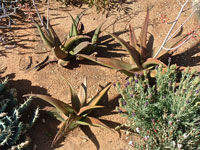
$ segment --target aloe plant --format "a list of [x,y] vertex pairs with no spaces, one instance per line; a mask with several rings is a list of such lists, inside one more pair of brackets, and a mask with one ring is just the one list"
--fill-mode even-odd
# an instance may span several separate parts
[[29,123],[26,123],[21,120],[21,116],[25,113],[23,113],[25,109],[29,106],[32,100],[33,99],[29,98],[22,104],[18,106],[18,104],[16,96],[16,90],[12,89],[8,89],[6,85],[6,81],[0,84],[0,149],[3,150],[20,150],[26,148],[30,143],[30,139],[27,135],[27,131],[32,127],[36,120],[38,116],[39,109],[38,108],[36,109],[32,118]]
[[43,31],[39,25],[39,24],[36,23],[37,28],[42,39],[45,45],[51,49],[55,57],[58,61],[58,64],[64,67],[65,66],[67,66],[72,57],[76,56],[79,53],[85,52],[89,52],[93,50],[97,45],[99,36],[103,23],[95,30],[94,34],[91,39],[89,36],[87,36],[82,34],[84,27],[80,20],[83,15],[84,12],[80,13],[82,14],[77,15],[77,17],[75,19],[69,14],[72,20],[72,23],[70,31],[66,39],[62,42],[61,41],[56,33],[50,24],[47,25],[47,21],[44,20],[43,22],[45,31]]
[[71,96],[71,102],[72,106],[64,102],[46,95],[34,94],[29,94],[25,96],[31,96],[39,98],[49,103],[55,107],[55,108],[48,109],[48,112],[59,120],[61,121],[61,126],[54,139],[52,143],[53,146],[65,133],[67,133],[80,125],[93,126],[106,128],[110,129],[107,126],[98,119],[93,117],[89,116],[92,110],[104,107],[97,104],[99,103],[99,102],[109,89],[111,86],[111,84],[109,84],[101,91],[94,97],[90,100],[87,99],[87,91],[86,78],[83,78],[83,84],[82,82],[78,95],[70,83],[66,80],[66,82],[70,88]]
[[[130,43],[125,42],[125,41],[114,34],[112,33],[108,33],[118,42],[119,42],[122,47],[127,51],[130,56],[130,62],[126,62],[118,60],[119,59],[105,58],[101,58],[94,56],[89,56],[82,54],[78,54],[79,57],[85,58],[95,62],[99,64],[110,68],[115,69],[126,74],[130,76],[136,73],[144,74],[143,73],[144,70],[149,70],[153,69],[156,65],[161,64],[165,67],[167,66],[161,61],[164,61],[168,55],[168,51],[163,51],[157,58],[153,58],[153,57],[157,51],[157,50],[153,48],[153,44],[154,40],[152,34],[147,42],[147,38],[149,17],[149,10],[147,10],[147,12],[145,20],[138,40],[137,40],[133,29],[130,24],[129,26],[130,30]],[[181,41],[188,35],[184,34],[182,35],[176,35],[176,36],[167,42],[166,47],[171,48],[175,47]],[[155,76],[153,73],[151,75]]]

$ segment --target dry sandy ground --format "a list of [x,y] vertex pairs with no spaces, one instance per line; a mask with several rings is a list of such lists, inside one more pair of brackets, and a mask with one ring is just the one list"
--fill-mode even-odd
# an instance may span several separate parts
[[[62,68],[55,64],[50,64],[39,71],[27,71],[23,69],[28,65],[29,57],[33,58],[31,68],[51,53],[37,54],[45,50],[44,46],[33,23],[27,21],[25,22],[18,20],[15,26],[14,24],[11,31],[3,30],[4,34],[9,34],[16,44],[16,48],[5,50],[5,45],[0,48],[5,51],[6,57],[1,55],[1,68],[6,67],[8,68],[2,76],[8,76],[13,80],[9,82],[11,87],[17,88],[18,92],[18,97],[21,98],[23,94],[34,93],[47,94],[69,103],[69,90],[65,82],[60,77],[62,74],[77,90],[83,76],[87,76],[88,82],[88,96],[92,97],[104,86],[110,82],[123,82],[126,76],[118,72],[95,64],[88,61],[73,61],[71,65],[67,68]],[[85,26],[85,33],[92,31],[102,22],[106,20],[102,30],[116,33],[122,38],[128,41],[129,36],[128,29],[129,24],[136,28],[137,36],[145,18],[147,5],[150,7],[150,19],[149,32],[153,34],[155,39],[155,47],[159,47],[168,31],[171,25],[167,23],[173,21],[178,13],[180,6],[177,0],[170,0],[166,2],[166,0],[139,0],[136,2],[126,5],[130,10],[128,15],[123,12],[114,12],[107,14],[97,14],[94,8],[88,9],[82,19],[82,22]],[[97,149],[102,150],[127,150],[132,149],[128,144],[129,140],[136,141],[136,136],[129,137],[125,135],[123,131],[121,137],[117,134],[105,129],[91,127],[90,129],[86,127],[78,128],[68,134],[66,138],[62,139],[56,147],[52,148],[51,143],[56,133],[59,122],[45,114],[42,110],[40,117],[30,132],[33,144],[37,146],[37,150],[93,150]],[[51,23],[59,36],[62,40],[66,36],[70,28],[71,20],[67,12],[75,16],[84,10],[88,6],[82,6],[82,8],[68,7],[67,8],[56,2],[51,2],[50,17]],[[107,107],[94,112],[94,116],[109,121],[104,121],[108,126],[113,128],[127,121],[114,111],[117,104],[118,92],[113,85],[102,103]],[[192,39],[178,50],[172,60],[182,66],[190,66],[199,69],[200,59],[199,41],[200,37],[197,35],[196,39]],[[101,41],[110,44],[105,48],[97,50],[99,57],[113,57],[125,60],[128,58],[126,54],[119,45],[115,43],[104,31],[101,35]],[[188,33],[199,26],[194,16],[184,27],[184,33]],[[49,104],[39,100],[34,100],[31,110],[38,104],[42,109]],[[179,24],[192,12],[190,8],[182,14]],[[46,5],[39,3],[38,7],[41,13],[45,14]],[[167,22],[160,18],[164,15]],[[197,42],[196,47],[191,48]],[[188,4],[187,8],[191,7]]]

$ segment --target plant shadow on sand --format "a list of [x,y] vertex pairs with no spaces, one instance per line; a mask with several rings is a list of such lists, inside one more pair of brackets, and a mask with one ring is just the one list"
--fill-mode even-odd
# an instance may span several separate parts
[[172,56],[171,55],[172,60],[172,64],[175,64],[176,62],[177,66],[180,66],[187,67],[191,67],[195,66],[200,65],[200,56],[196,56],[196,54],[200,53],[200,42],[197,43],[190,48],[186,50],[186,51],[176,55]]

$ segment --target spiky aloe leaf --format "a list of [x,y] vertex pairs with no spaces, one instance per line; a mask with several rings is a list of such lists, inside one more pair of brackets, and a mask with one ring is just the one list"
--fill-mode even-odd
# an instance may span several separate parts
[[79,43],[73,50],[72,54],[71,52],[70,54],[75,55],[77,54],[88,47],[90,44],[90,42],[86,41]]
[[166,66],[164,63],[157,59],[153,58],[149,58],[142,64],[143,68],[147,68],[151,66],[159,65],[160,64],[164,66]]
[[101,91],[93,98],[91,100],[88,105],[89,106],[93,106],[97,105],[97,104],[107,92],[110,88],[112,84],[109,84]]
[[81,35],[77,35],[79,36],[75,36],[70,38],[65,42],[63,47],[63,51],[67,51],[67,53],[70,49],[71,45],[73,45],[73,43],[78,41],[82,39],[88,39],[86,38],[90,39],[89,38],[88,36]]
[[[51,38],[52,36],[54,40],[54,44],[57,46],[60,46],[61,44],[61,42],[58,36],[52,26],[49,24],[48,27],[48,29],[47,29],[51,35]],[[46,25],[44,26],[47,27],[47,22],[46,21],[42,22]]]
[[55,42],[51,40],[50,37],[46,36],[39,25],[36,23],[36,26],[39,32],[40,36],[42,39],[44,43],[45,44],[51,49],[55,46],[54,43]]
[[81,107],[85,105],[87,98],[87,80],[85,76],[83,77],[83,81],[81,85],[79,90],[78,95],[81,105]]
[[146,59],[150,57],[153,57],[153,54],[155,49],[153,48],[154,42],[154,37],[151,33],[147,44],[147,48],[148,50],[146,54]]
[[128,76],[132,76],[136,74],[136,73],[139,74],[143,74],[143,72],[144,68],[142,68],[135,67],[135,68],[130,69],[132,70],[124,70],[122,69],[117,71],[119,71],[127,75]]
[[85,118],[80,119],[82,120],[77,121],[77,124],[89,126],[101,127],[102,128],[110,129],[110,128],[98,119],[97,119],[93,117],[87,117]]
[[76,92],[71,84],[66,80],[65,80],[64,76],[63,78],[68,85],[70,89],[71,97],[71,101],[73,109],[77,112],[75,113],[79,112],[79,111],[81,107],[81,103],[79,98]]
[[94,109],[101,108],[105,107],[103,106],[85,106],[81,108],[77,115],[79,116],[83,116],[85,113]]
[[55,108],[54,107],[50,107],[46,106],[43,110],[44,110],[51,116],[62,122],[63,121],[65,120],[61,115],[59,111]]
[[70,114],[75,112],[75,110],[69,105],[61,101],[56,99],[49,96],[38,94],[28,94],[24,96],[30,96],[39,98],[49,103],[58,109],[59,111],[67,116]]
[[52,146],[55,145],[58,140],[64,136],[64,134],[65,134],[79,126],[80,125],[75,122],[79,120],[83,117],[75,116],[73,116],[73,115],[69,117],[69,119],[61,123],[61,126],[59,130],[53,140],[52,145]]
[[68,121],[69,120],[66,120],[62,122],[61,125],[61,126],[59,130],[54,138],[52,142],[52,146],[54,146],[57,141],[64,136],[64,131],[67,125]]
[[[130,45],[136,48],[137,47],[137,41],[136,36],[134,30],[131,25],[129,25],[130,37]],[[141,54],[139,51],[138,52]],[[137,50],[138,49],[136,49],[136,50]]]
[[63,59],[67,58],[68,54],[67,52],[61,50],[60,47],[56,47],[52,48],[52,50],[57,59]]
[[147,33],[148,27],[149,13],[149,9],[147,9],[147,12],[145,20],[142,28],[140,36],[141,46],[141,56],[143,59],[144,60],[146,59],[146,55],[147,51],[146,53],[147,44],[146,46],[147,42]]
[[141,65],[140,58],[141,57],[137,50],[122,39],[115,35],[111,33],[108,33],[118,42],[119,42],[122,47],[130,54],[131,58],[131,62],[132,64],[136,64],[140,69]]
[[[43,23],[44,29],[48,36],[45,37],[49,37],[47,38],[51,39],[51,41],[54,41],[54,37],[52,33],[52,31],[51,33],[49,29],[47,29],[47,21],[45,17],[43,19]],[[36,21],[35,23],[37,23]],[[55,44],[55,43],[54,42],[54,44]]]
[[95,31],[93,36],[92,39],[91,43],[94,44],[96,44],[98,40],[100,32],[101,32],[101,29],[104,23],[103,21],[103,23],[99,25],[99,26]]
[[133,68],[134,67],[136,66],[129,63],[115,59],[109,58],[101,58],[93,56],[91,56],[83,54],[77,54],[77,56],[90,60],[99,64],[113,69],[119,70],[123,69],[125,70],[129,70]]
[[78,27],[78,25],[82,16],[84,15],[84,12],[88,9],[86,9],[83,11],[78,15],[77,16],[72,24],[69,34],[69,38],[71,38],[73,34],[74,22],[75,24],[75,26]]
[[75,20],[70,13],[68,13],[72,20],[72,27],[70,31],[70,37],[77,36],[78,35],[78,31],[77,28],[78,22],[77,24]]

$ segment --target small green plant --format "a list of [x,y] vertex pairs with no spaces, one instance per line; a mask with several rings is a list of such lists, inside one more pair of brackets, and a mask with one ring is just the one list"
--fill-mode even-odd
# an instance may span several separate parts
[[71,102],[72,106],[69,105],[61,101],[56,99],[49,96],[37,94],[28,94],[31,96],[39,98],[49,103],[55,107],[48,111],[51,114],[59,120],[61,121],[61,126],[54,139],[52,143],[53,146],[63,135],[68,133],[68,132],[81,125],[92,126],[108,128],[109,129],[107,126],[98,119],[90,116],[88,116],[91,112],[91,111],[95,109],[101,108],[104,106],[97,105],[109,89],[111,86],[111,84],[109,84],[101,91],[94,97],[90,100],[87,99],[87,93],[86,78],[84,78],[84,80],[82,84],[81,85],[79,93],[77,94],[74,89],[68,81],[65,82],[70,86],[71,96]]
[[[162,51],[164,52],[158,56],[160,57],[156,58],[153,58],[153,56],[158,51],[153,48],[154,39],[152,35],[150,37],[148,41],[147,40],[147,33],[149,17],[149,10],[147,10],[147,14],[138,40],[136,38],[134,31],[130,25],[130,30],[130,44],[129,44],[122,39],[111,33],[109,33],[116,41],[120,43],[123,48],[127,51],[130,56],[131,60],[130,62],[126,62],[115,59],[109,58],[101,58],[93,56],[89,56],[82,54],[78,54],[79,57],[82,57],[90,60],[102,65],[110,68],[115,69],[128,75],[131,76],[136,73],[142,74],[144,70],[153,70],[157,64],[162,64],[163,66],[167,66],[162,62],[165,61],[168,56],[168,51]],[[178,33],[176,36],[167,42],[166,47],[171,48],[173,48],[188,35],[186,34],[180,35],[179,37]],[[156,75],[152,73],[152,77]]]
[[[139,144],[134,142],[134,144],[137,149],[147,150],[195,150],[200,149],[200,141],[199,137],[200,133],[200,77],[195,71],[189,72],[189,68],[186,72],[182,72],[180,80],[177,75],[177,71],[175,65],[168,66],[166,73],[162,75],[162,64],[156,69],[156,73],[157,72],[154,85],[151,85],[147,77],[146,73],[144,73],[144,76],[137,75],[133,78],[129,78],[125,85],[125,89],[122,90],[118,83],[118,88],[122,96],[119,100],[120,105],[119,109],[123,116],[127,117],[129,122],[130,129],[134,130],[144,141]],[[120,110],[125,110],[123,112]]]
[[32,99],[31,98],[27,99],[24,103],[18,106],[17,103],[16,95],[16,91],[13,89],[9,89],[6,87],[6,83],[4,80],[4,82],[0,84],[0,149],[3,150],[19,150],[23,149],[28,146],[30,142],[30,138],[26,134],[28,130],[32,127],[38,116],[39,109],[37,108],[30,122],[29,123],[25,123],[21,120],[21,116],[22,116],[24,111],[30,104]]
[[82,34],[84,27],[80,20],[83,15],[84,12],[80,13],[75,19],[69,14],[73,22],[69,33],[66,39],[62,42],[60,40],[58,36],[50,24],[49,23],[48,25],[46,20],[43,21],[45,31],[42,30],[40,26],[36,23],[40,36],[42,39],[45,45],[49,47],[53,52],[54,55],[58,61],[58,64],[62,66],[67,66],[70,60],[79,53],[86,52],[84,53],[88,53],[90,52],[97,46],[98,42],[99,35],[101,31],[100,31],[103,24],[103,23],[96,29],[92,38],[91,38],[88,36]]

